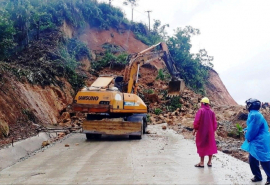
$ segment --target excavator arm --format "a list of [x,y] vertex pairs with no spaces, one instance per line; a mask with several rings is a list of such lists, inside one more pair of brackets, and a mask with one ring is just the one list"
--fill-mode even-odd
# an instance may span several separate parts
[[[137,87],[139,71],[140,67],[145,64],[150,63],[155,60],[158,59],[162,59],[172,77],[171,81],[169,83],[169,89],[168,94],[171,95],[179,95],[179,94],[184,88],[184,81],[180,78],[179,73],[176,67],[174,62],[171,57],[167,47],[166,43],[159,43],[157,44],[152,46],[148,48],[133,56],[130,61],[128,66],[126,67],[124,76],[124,80],[127,85],[126,92],[128,93],[132,93],[136,94],[137,92]],[[151,51],[154,49],[159,47],[160,49],[156,51]]]

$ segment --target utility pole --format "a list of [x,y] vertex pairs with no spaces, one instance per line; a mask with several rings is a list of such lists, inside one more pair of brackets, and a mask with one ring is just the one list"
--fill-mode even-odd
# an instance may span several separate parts
[[132,4],[132,23],[133,21],[133,14],[134,6]]
[[150,12],[153,12],[149,10],[145,12],[148,12],[149,25],[149,32],[150,30]]
[[109,0],[109,6],[111,6],[111,1],[113,0]]

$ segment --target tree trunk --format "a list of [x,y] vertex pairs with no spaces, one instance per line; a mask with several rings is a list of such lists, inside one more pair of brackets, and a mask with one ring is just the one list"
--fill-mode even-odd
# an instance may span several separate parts
[[37,40],[39,40],[40,34],[40,21],[38,21],[37,24]]

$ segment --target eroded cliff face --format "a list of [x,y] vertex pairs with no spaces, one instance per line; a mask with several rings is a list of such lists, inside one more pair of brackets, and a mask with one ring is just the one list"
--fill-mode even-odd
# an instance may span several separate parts
[[[74,93],[69,83],[62,79],[63,84],[62,88],[53,85],[44,87],[39,86],[30,84],[26,82],[22,82],[18,81],[15,77],[9,74],[2,74],[1,83],[2,81],[0,92],[0,121],[1,125],[9,125],[9,131],[8,135],[10,136],[0,142],[0,146],[5,142],[9,143],[12,139],[15,141],[21,139],[37,134],[35,124],[43,125],[44,126],[48,126],[52,124],[56,124],[61,113],[73,100],[72,93]],[[0,135],[0,140],[5,135],[3,131]]]
[[209,70],[209,72],[210,78],[209,76],[209,81],[206,86],[206,91],[207,95],[212,102],[214,102],[215,105],[238,105],[234,99],[233,99],[223,83],[219,76],[217,72],[213,70]]

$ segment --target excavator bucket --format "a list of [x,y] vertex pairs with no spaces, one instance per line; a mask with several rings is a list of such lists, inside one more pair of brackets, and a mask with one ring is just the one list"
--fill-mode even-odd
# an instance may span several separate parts
[[180,79],[178,80],[171,80],[169,83],[168,96],[171,97],[176,96],[180,96],[180,93],[184,90],[185,86],[184,80]]

